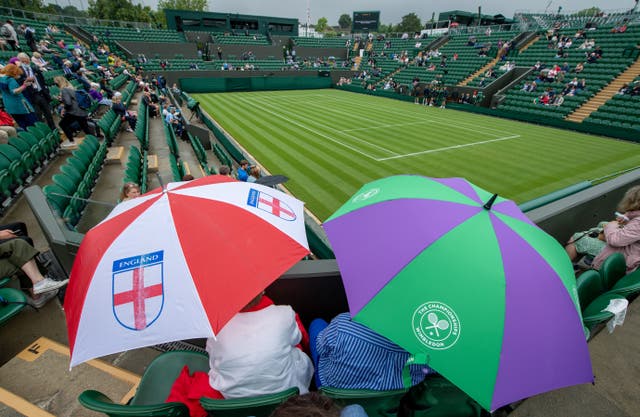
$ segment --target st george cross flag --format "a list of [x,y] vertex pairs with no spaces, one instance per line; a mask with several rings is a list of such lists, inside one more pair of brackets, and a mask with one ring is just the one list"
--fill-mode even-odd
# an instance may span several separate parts
[[75,260],[65,299],[65,309],[71,353],[71,367],[97,357],[126,350],[186,339],[212,337],[248,302],[309,252],[304,223],[303,203],[289,195],[262,185],[237,181],[226,176],[214,175],[188,182],[167,184],[166,189],[156,189],[140,197],[119,204],[109,216],[85,235]]

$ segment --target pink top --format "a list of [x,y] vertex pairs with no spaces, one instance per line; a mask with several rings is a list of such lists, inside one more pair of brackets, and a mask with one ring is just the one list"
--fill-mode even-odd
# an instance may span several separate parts
[[598,270],[606,258],[613,253],[619,252],[623,254],[625,258],[627,267],[627,273],[632,272],[640,266],[640,211],[625,212],[625,216],[629,217],[630,221],[621,226],[616,222],[610,222],[605,225],[604,232],[607,244],[603,250],[596,257],[593,262],[593,267]]

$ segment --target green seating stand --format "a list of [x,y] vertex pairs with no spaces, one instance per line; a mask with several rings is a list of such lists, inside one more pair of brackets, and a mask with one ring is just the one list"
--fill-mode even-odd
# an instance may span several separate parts
[[248,398],[226,399],[222,400],[203,397],[200,401],[203,408],[213,417],[268,417],[277,406],[285,401],[289,398],[299,394],[298,387],[293,387],[277,393]]
[[626,272],[626,262],[623,254],[619,253],[614,253],[607,258],[603,263],[600,269],[600,273],[605,289],[612,293],[618,294],[625,297],[629,297],[640,292],[640,269],[628,274]]
[[598,324],[603,323],[609,320],[613,317],[612,313],[602,310],[608,306],[610,300],[624,298],[616,293],[605,293],[605,291],[600,274],[594,270],[587,270],[578,277],[577,282],[577,289],[582,311],[583,323],[589,330]]
[[408,391],[403,389],[399,390],[375,391],[371,390],[347,389],[343,389],[325,386],[321,386],[319,390],[321,393],[333,399],[335,403],[342,407],[352,404],[358,404],[362,406],[369,416],[396,416],[401,399]]
[[208,357],[203,353],[184,351],[171,351],[162,354],[155,358],[148,366],[143,375],[135,395],[128,405],[115,403],[105,395],[95,390],[87,390],[80,394],[78,400],[85,408],[102,413],[112,417],[189,417],[188,408],[182,402],[164,402],[168,396],[172,385],[184,366],[188,366],[190,372],[199,371],[207,372],[209,368]]
[[20,290],[12,288],[0,288],[0,325],[2,325],[20,312],[28,303],[25,294]]

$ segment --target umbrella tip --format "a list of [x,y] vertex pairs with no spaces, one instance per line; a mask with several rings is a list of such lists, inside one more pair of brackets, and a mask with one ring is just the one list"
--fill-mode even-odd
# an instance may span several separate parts
[[495,201],[498,196],[498,194],[494,194],[483,206],[484,209],[489,210],[490,210]]

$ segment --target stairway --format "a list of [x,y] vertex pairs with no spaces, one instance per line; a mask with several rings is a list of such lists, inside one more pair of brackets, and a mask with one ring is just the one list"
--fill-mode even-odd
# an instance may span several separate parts
[[640,61],[636,60],[634,63],[610,83],[601,90],[593,97],[567,116],[565,120],[577,122],[581,122],[616,94],[619,89],[626,83],[630,83],[636,77],[640,74]]
[[362,58],[363,57],[357,56],[354,59],[354,64],[352,68],[352,70],[357,71],[360,67],[360,65]]
[[520,48],[518,48],[518,53],[522,53],[523,52],[540,39],[540,36],[536,36],[530,41],[524,45]]
[[477,71],[459,83],[458,86],[465,86],[476,77],[481,74],[482,74],[492,67],[495,66],[499,59],[498,58],[494,58]]

